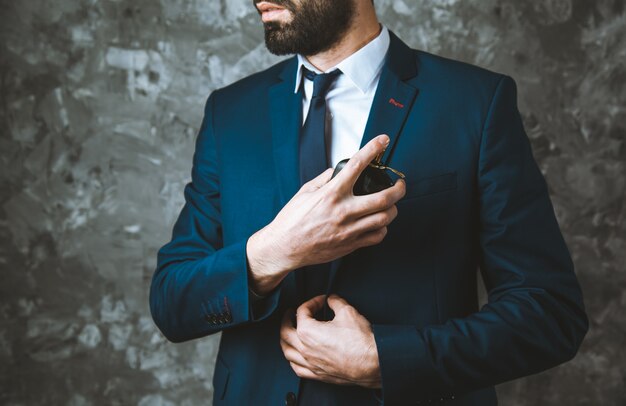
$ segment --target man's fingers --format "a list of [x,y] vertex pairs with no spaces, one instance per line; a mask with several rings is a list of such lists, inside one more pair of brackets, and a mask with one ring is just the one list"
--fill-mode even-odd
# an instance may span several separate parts
[[312,364],[304,358],[304,357],[296,348],[291,346],[287,343],[281,341],[281,345],[285,358],[290,362],[292,362],[309,369],[314,371],[314,368]]
[[320,381],[321,380],[319,376],[309,369],[298,364],[293,362],[289,362],[291,367],[298,377],[306,379],[311,379]]
[[362,234],[358,239],[355,244],[356,248],[360,248],[365,247],[376,245],[382,242],[386,236],[388,231],[387,226],[379,229]]
[[352,307],[346,300],[342,298],[337,295],[334,294],[329,296],[327,300],[328,302],[329,307],[332,309],[335,314],[338,314],[339,312],[348,308],[352,308]]
[[318,176],[307,182],[302,186],[300,190],[310,192],[314,191],[320,188],[326,184],[331,178],[333,172],[333,168],[328,168]]
[[314,314],[323,308],[326,300],[326,295],[319,295],[309,300],[298,307],[296,315],[299,324],[301,320],[304,321],[310,319],[314,319]]
[[292,309],[287,311],[284,315],[282,320],[280,334],[281,342],[281,346],[283,346],[283,343],[289,346],[294,348],[299,351],[301,351],[303,347],[302,343],[293,324],[292,318],[294,313]]
[[385,150],[389,144],[390,140],[387,135],[379,135],[370,141],[352,157],[341,171],[336,177],[337,182],[348,187],[351,192],[354,185],[360,174],[375,157]]
[[394,205],[406,194],[406,182],[402,179],[398,179],[393,186],[378,192],[367,195],[359,196],[355,196],[352,200],[354,214],[359,217],[385,210]]
[[388,226],[397,216],[398,212],[397,207],[394,205],[385,210],[362,217],[350,226],[350,231],[356,234],[362,234],[380,229]]
[[346,379],[326,374],[322,372],[321,373],[317,373],[307,368],[301,366],[295,363],[290,363],[291,368],[292,368],[298,377],[305,379],[309,379],[339,385],[354,385],[354,382]]

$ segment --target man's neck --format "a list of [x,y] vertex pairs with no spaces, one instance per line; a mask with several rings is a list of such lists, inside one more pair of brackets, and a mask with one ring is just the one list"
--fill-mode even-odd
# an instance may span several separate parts
[[362,17],[353,23],[346,35],[341,39],[339,43],[327,51],[311,56],[306,56],[306,59],[315,67],[323,72],[325,72],[359,50],[377,37],[380,33],[382,29],[374,13],[366,18]]

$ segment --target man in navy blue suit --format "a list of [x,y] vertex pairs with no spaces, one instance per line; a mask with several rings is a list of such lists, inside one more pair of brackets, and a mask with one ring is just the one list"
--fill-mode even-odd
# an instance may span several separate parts
[[[378,22],[372,0],[254,0],[264,25],[266,45],[272,53],[297,55],[209,95],[196,145],[191,181],[185,188],[186,203],[174,227],[172,240],[160,250],[151,288],[150,306],[156,324],[170,341],[179,342],[223,332],[214,375],[214,404],[243,405],[388,405],[425,404],[496,405],[495,384],[538,372],[573,358],[588,328],[581,292],[552,208],[544,180],[536,164],[517,109],[515,84],[509,77],[411,49]],[[364,196],[352,193],[360,175],[376,158],[407,175],[384,190]],[[489,301],[479,310],[476,285],[477,269],[482,273]],[[351,158],[341,172],[331,179],[332,167],[345,158]]]

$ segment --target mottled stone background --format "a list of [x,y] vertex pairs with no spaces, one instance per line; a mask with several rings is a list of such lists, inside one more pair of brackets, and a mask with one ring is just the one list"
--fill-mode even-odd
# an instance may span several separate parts
[[[0,0],[0,405],[187,405],[210,404],[212,371],[219,335],[176,346],[165,341],[152,323],[147,306],[149,280],[155,265],[156,250],[167,240],[183,200],[182,190],[189,177],[194,138],[200,123],[203,104],[209,92],[277,61],[264,50],[260,23],[248,0]],[[626,180],[626,19],[623,0],[375,0],[382,20],[414,47],[476,64],[514,76],[518,83],[521,110],[537,158],[547,178],[560,223],[575,260],[592,326],[579,355],[566,366],[498,387],[502,405],[625,405],[626,393],[626,225],[624,221]]]

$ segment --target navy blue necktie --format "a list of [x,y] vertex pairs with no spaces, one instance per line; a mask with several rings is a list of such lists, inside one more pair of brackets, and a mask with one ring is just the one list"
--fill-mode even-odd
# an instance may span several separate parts
[[[326,74],[315,74],[302,66],[303,77],[314,82],[314,88],[308,113],[300,135],[300,179],[303,184],[316,177],[326,170],[328,166],[326,143],[326,95],[333,82],[342,72],[338,69]],[[306,267],[302,269],[303,295],[302,300],[307,300],[312,297],[326,292],[330,270],[329,262]]]
[[[321,174],[329,167],[326,144],[326,95],[333,82],[342,72],[338,69],[326,74],[317,74],[302,67],[303,77],[314,82],[314,86],[312,98],[307,117],[300,134],[300,173],[301,185]],[[304,301],[317,295],[326,293],[330,271],[330,263],[324,263],[305,267],[300,270],[303,284],[300,299]],[[303,379],[302,378],[299,405],[303,406],[327,404],[332,398],[332,386],[319,382]],[[324,314],[318,314],[316,318],[325,319]]]
[[301,185],[316,177],[327,169],[328,165],[325,128],[326,128],[326,96],[329,89],[333,82],[342,73],[338,69],[326,74],[317,74],[302,67],[303,76],[307,79],[313,81],[314,87],[310,105],[306,120],[302,128],[300,138],[300,175]]

